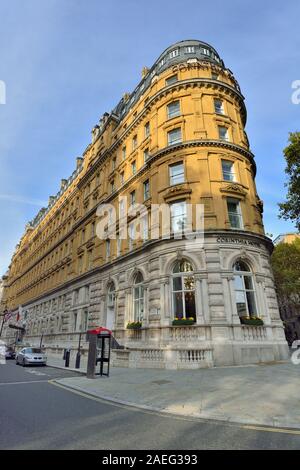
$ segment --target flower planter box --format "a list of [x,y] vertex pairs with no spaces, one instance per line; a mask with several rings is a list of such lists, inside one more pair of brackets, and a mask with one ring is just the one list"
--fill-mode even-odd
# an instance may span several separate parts
[[263,326],[264,324],[263,320],[259,318],[249,318],[241,317],[240,319],[242,324],[250,326]]
[[195,324],[195,320],[191,320],[187,319],[184,320],[180,319],[176,320],[176,319],[172,321],[172,326],[190,326]]
[[127,329],[140,329],[142,327],[142,323],[140,322],[132,322],[127,324]]

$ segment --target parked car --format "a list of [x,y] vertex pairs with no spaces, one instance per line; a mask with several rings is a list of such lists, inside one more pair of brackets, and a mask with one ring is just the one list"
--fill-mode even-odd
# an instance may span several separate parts
[[47,358],[44,352],[40,348],[26,347],[19,351],[16,356],[16,364],[20,364],[24,367],[27,365],[46,365],[47,361]]
[[12,347],[6,346],[5,354],[5,358],[8,359],[15,359],[16,354],[15,353],[14,349]]

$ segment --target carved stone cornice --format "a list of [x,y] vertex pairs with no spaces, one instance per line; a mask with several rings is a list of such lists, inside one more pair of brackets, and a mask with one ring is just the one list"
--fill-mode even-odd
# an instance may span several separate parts
[[96,242],[92,239],[90,240],[86,243],[86,248],[89,249],[93,247],[94,247],[95,243]]
[[89,195],[88,198],[87,196],[83,202],[83,207],[86,209],[89,205]]
[[259,283],[263,283],[265,280],[265,276],[261,274],[256,274],[255,277],[256,282]]
[[175,197],[180,196],[188,195],[193,191],[185,184],[181,184],[174,186],[167,189],[163,197],[164,197],[165,202],[166,201]]
[[130,134],[143,120],[153,104],[154,104],[167,94],[171,93],[175,90],[185,89],[190,86],[193,87],[208,87],[212,86],[220,91],[229,93],[232,96],[236,97],[239,102],[244,120],[246,124],[246,110],[244,102],[244,98],[240,91],[225,82],[204,78],[192,78],[194,79],[181,80],[160,90],[150,98],[147,104],[135,119],[130,126],[128,126],[124,132],[120,136],[118,140],[102,152],[102,150],[98,152],[95,162],[83,176],[78,184],[78,188],[84,185],[94,171],[101,166],[103,162],[113,154]]
[[220,190],[221,192],[239,194],[237,195],[244,196],[247,194],[247,193],[240,184],[236,183],[230,183],[221,187]]
[[200,273],[195,272],[194,275],[195,280],[199,280],[200,281],[206,279],[208,279],[208,273],[204,272]]
[[99,190],[97,189],[95,189],[92,194],[93,199],[96,200],[97,199],[99,194]]

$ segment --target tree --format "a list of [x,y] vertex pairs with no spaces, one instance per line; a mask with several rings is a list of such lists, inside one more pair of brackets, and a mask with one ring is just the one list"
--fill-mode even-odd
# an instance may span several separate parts
[[275,247],[271,258],[278,298],[280,304],[291,303],[300,307],[300,239],[296,239],[294,242],[289,244],[285,243],[280,243]]
[[280,210],[280,217],[286,220],[288,219],[295,222],[296,227],[300,232],[300,132],[289,133],[289,145],[284,150],[284,155],[286,162],[285,172],[288,176],[288,182],[285,184],[288,190],[285,202],[279,204]]

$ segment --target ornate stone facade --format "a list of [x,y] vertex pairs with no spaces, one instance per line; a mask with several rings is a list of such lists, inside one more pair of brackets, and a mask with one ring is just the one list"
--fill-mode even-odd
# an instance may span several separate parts
[[[114,364],[132,367],[194,368],[277,360],[287,357],[287,348],[279,315],[269,258],[273,243],[264,235],[262,219],[263,205],[257,194],[254,180],[256,168],[245,131],[246,111],[242,94],[236,80],[212,47],[198,41],[183,41],[168,48],[150,69],[144,69],[142,80],[133,93],[125,96],[110,114],[105,113],[92,132],[92,139],[72,176],[62,182],[60,191],[27,227],[14,255],[5,284],[5,301],[9,311],[16,312],[22,306],[21,321],[27,330],[22,342],[44,344],[50,351],[60,353],[63,347],[77,347],[79,336],[93,326],[105,325],[113,329],[115,338],[126,349],[114,351]],[[108,243],[96,236],[98,218],[96,213],[99,203],[111,203],[118,213],[118,196],[128,196],[129,200],[145,204],[150,215],[151,204],[167,203],[170,207],[173,224],[183,223],[187,203],[204,205],[204,241],[177,239],[112,240]],[[141,328],[128,329],[128,323],[141,321]],[[260,325],[246,324],[250,318],[259,317]],[[175,318],[192,324],[172,325]]]

